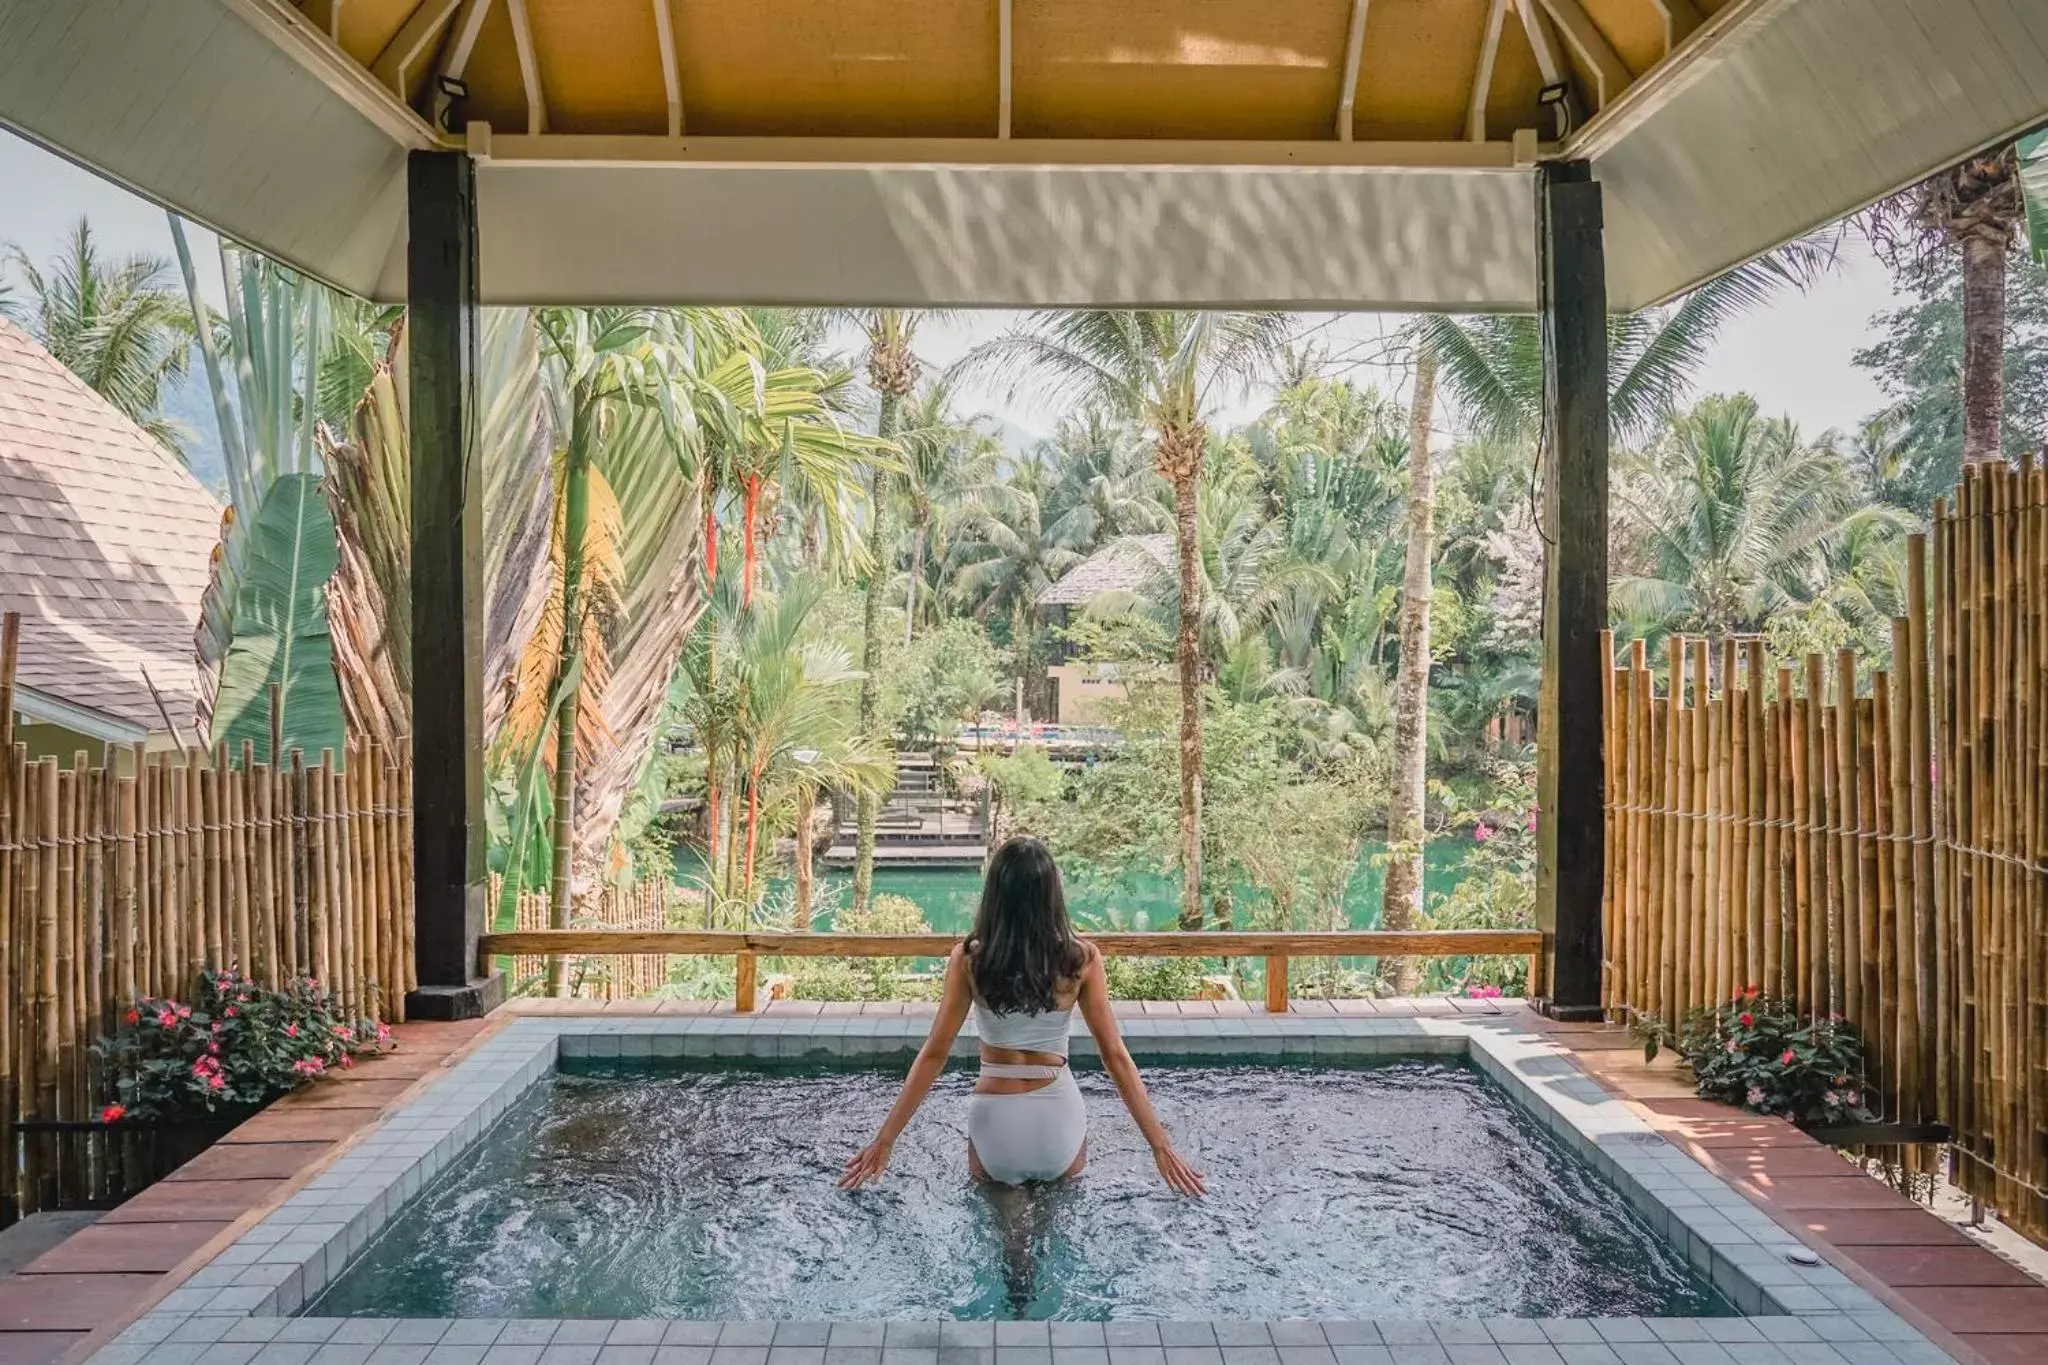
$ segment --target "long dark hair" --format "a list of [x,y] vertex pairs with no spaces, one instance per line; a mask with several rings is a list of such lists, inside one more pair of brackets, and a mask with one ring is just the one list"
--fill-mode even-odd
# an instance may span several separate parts
[[1058,1007],[1058,988],[1078,977],[1086,961],[1086,950],[1075,934],[1066,907],[1060,874],[1048,847],[1035,837],[1013,836],[989,860],[973,929],[965,945],[974,992],[985,1008],[999,1014],[1047,1012]]

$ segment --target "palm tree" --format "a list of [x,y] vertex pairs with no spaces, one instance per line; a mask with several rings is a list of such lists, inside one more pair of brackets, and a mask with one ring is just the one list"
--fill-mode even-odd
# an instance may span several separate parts
[[[1437,356],[1426,327],[1417,338],[1408,445],[1409,484],[1406,500],[1406,543],[1400,620],[1392,773],[1387,816],[1388,865],[1383,885],[1381,927],[1395,931],[1415,929],[1423,912],[1423,860],[1432,593],[1435,540],[1431,436],[1436,392]],[[1390,957],[1383,966],[1398,995],[1412,995],[1421,978],[1414,958]]]
[[896,442],[903,455],[899,481],[906,521],[912,540],[905,597],[903,641],[906,647],[912,642],[930,542],[941,518],[957,504],[960,494],[989,478],[1001,447],[982,425],[982,417],[957,418],[951,411],[952,394],[943,381],[927,384],[900,413]]
[[1172,493],[1154,468],[1149,445],[1135,425],[1102,408],[1092,407],[1078,415],[1060,420],[1046,448],[1055,476],[1048,500],[1051,519],[1047,533],[1067,547],[1087,555],[1115,536],[1162,532],[1170,526]]
[[51,354],[122,413],[175,453],[179,427],[158,414],[165,384],[185,374],[196,333],[193,308],[173,279],[170,261],[138,254],[112,261],[101,256],[87,220],[81,216],[66,239],[63,250],[44,267],[37,266],[17,244],[8,254],[29,295],[22,301],[0,296],[0,314],[22,323]]
[[[878,673],[882,656],[881,607],[894,568],[893,533],[889,524],[893,490],[892,468],[877,461],[871,468],[869,545],[871,557],[863,607],[863,636],[860,714],[863,735],[880,748]],[[909,310],[877,308],[858,310],[852,316],[867,338],[869,379],[878,396],[877,436],[887,443],[896,435],[901,404],[914,393],[921,366],[912,350],[919,325],[929,315]],[[864,912],[871,897],[876,830],[882,794],[863,791],[857,802],[857,835],[853,885],[853,909]]]
[[1761,632],[1774,612],[1816,601],[1828,590],[1833,556],[1852,541],[1867,554],[1873,536],[1896,535],[1905,521],[1895,509],[1865,504],[1847,462],[1831,445],[1805,443],[1789,422],[1763,418],[1749,395],[1711,396],[1673,417],[1665,437],[1625,464],[1616,497],[1618,514],[1642,546],[1642,569],[1618,577],[1613,594],[1619,611],[1649,631],[1677,630],[1714,635]]
[[1895,264],[1903,257],[1924,256],[1930,248],[1953,247],[1961,261],[1963,349],[1961,377],[1964,463],[2003,458],[2007,259],[2027,211],[2014,146],[2007,145],[1970,157],[1868,210],[1861,223],[1883,257]]
[[1201,925],[1202,688],[1199,493],[1210,419],[1225,393],[1242,387],[1276,358],[1290,331],[1290,320],[1278,314],[1148,310],[1046,310],[1033,313],[1018,329],[976,348],[963,363],[972,373],[1006,373],[1013,392],[1035,384],[1050,395],[1098,405],[1136,420],[1152,439],[1155,467],[1173,489],[1179,584],[1179,621],[1176,650],[1181,695],[1180,752],[1180,860],[1183,868],[1181,922],[1191,928]]

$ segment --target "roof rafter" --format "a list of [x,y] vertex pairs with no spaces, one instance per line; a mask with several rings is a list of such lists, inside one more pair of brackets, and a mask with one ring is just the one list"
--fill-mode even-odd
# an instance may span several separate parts
[[684,132],[684,114],[681,96],[678,59],[673,30],[673,22],[668,0],[652,0],[667,108],[667,132],[670,137],[681,137]]
[[1703,19],[1694,0],[1651,0],[1652,5],[1660,12],[1664,20],[1665,40],[1664,52],[1667,56],[1687,37],[1701,26]]
[[1356,90],[1362,63],[1363,39],[1370,0],[1353,0],[1346,46],[1346,53],[1335,130],[1338,141],[1352,141]]
[[424,79],[433,45],[463,0],[420,0],[398,32],[386,45],[371,66],[372,74],[401,99],[410,103]]
[[537,57],[525,0],[506,0],[527,106],[527,130],[530,135],[539,135],[547,132],[548,115],[537,62]]
[[443,46],[432,93],[435,127],[446,127],[446,112],[453,98],[442,89],[442,81],[462,81],[482,26],[494,0],[463,0],[464,8],[453,24],[448,41]]
[[1497,55],[1504,24],[1507,0],[1491,0],[1467,110],[1466,133],[1468,141],[1481,142],[1486,140],[1486,106],[1490,94]]
[[1604,35],[1577,0],[1540,0],[1570,45],[1593,72],[1595,78],[1594,105],[1596,109],[1604,107],[1630,85],[1632,77]]
[[1013,102],[1013,0],[998,0],[998,32],[999,98],[997,138],[1008,139],[1012,136]]

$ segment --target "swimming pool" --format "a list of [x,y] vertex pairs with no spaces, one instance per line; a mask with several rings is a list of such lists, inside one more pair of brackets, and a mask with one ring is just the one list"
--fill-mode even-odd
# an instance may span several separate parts
[[[843,1201],[820,1188],[924,1039],[929,1016],[777,1005],[764,1015],[613,1013],[511,1017],[285,1198],[262,1212],[91,1358],[95,1365],[201,1360],[303,1361],[325,1343],[356,1365],[419,1365],[426,1347],[436,1361],[686,1360],[691,1365],[1106,1365],[1159,1365],[1160,1348],[1199,1348],[1211,1365],[1345,1365],[1420,1354],[1586,1348],[1656,1356],[1657,1343],[1758,1343],[1820,1358],[1941,1362],[1940,1348],[1594,1083],[1527,1023],[1517,1003],[1486,1017],[1196,1016],[1126,1018],[1121,1029],[1217,1190],[1199,1207],[1165,1199],[1120,1117],[1100,1119],[1091,1171],[1008,1239],[959,1174],[961,1134],[943,1104],[912,1129],[887,1186]],[[493,1309],[436,1240],[509,1256],[489,1271],[518,1281],[521,1238],[483,1188],[436,1203],[507,1152],[547,1153],[557,1140],[582,1155],[573,1181],[537,1172],[526,1228],[561,1218],[563,1249],[532,1259],[524,1306]],[[688,1147],[635,1142],[631,1123],[663,1110],[675,1126],[725,1092],[738,1106],[716,1127],[729,1145],[699,1158],[730,1173],[699,1187],[648,1158]],[[429,1223],[420,1254],[454,1268],[432,1273],[379,1260]],[[609,1255],[579,1266],[570,1246],[598,1222],[647,1224],[611,1228]],[[559,1094],[597,1101],[558,1140],[544,1118]],[[765,1087],[845,1086],[805,1091],[761,1117]],[[727,1251],[686,1263],[676,1229]],[[895,1220],[927,1218],[920,1247]],[[1077,1034],[1073,1051],[1087,1067],[1093,1040]]]
[[1091,1120],[1090,1170],[1069,1185],[993,1194],[966,1178],[962,1153],[971,1069],[948,1073],[906,1134],[882,1187],[848,1196],[833,1185],[842,1160],[871,1136],[895,1097],[901,1071],[584,1065],[537,1086],[472,1154],[421,1195],[309,1310],[317,1314],[456,1318],[969,1319],[1406,1318],[1720,1315],[1734,1309],[1594,1171],[1468,1063],[1449,1058],[1405,1058],[1364,1066],[1153,1067],[1147,1082],[1182,1151],[1210,1176],[1211,1196],[1195,1202],[1168,1193],[1105,1075],[1080,1072]]

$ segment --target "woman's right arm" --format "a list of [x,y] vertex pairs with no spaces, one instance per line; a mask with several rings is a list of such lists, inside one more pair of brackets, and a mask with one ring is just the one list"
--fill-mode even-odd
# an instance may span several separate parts
[[967,1016],[972,996],[963,948],[956,946],[949,957],[943,994],[933,1025],[911,1068],[900,1093],[874,1141],[848,1160],[839,1187],[850,1190],[881,1177],[888,1164],[896,1141],[947,1064],[952,1045]]
[[1159,1170],[1169,1185],[1189,1195],[1206,1194],[1205,1179],[1176,1152],[1150,1101],[1149,1096],[1118,1027],[1110,1003],[1102,954],[1091,945],[1089,962],[1083,974],[1079,1003],[1083,1017],[1096,1041],[1103,1064],[1152,1151]]

